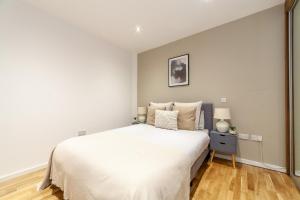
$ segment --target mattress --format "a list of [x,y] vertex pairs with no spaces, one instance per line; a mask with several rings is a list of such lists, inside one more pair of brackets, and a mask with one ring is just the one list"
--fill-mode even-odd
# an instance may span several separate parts
[[189,194],[190,172],[192,166],[200,155],[207,147],[209,143],[209,135],[203,131],[190,131],[180,130],[176,131],[156,128],[152,126],[144,124],[140,124],[80,137],[72,138],[57,145],[49,162],[48,173],[39,189],[44,189],[51,183],[61,188],[64,192],[64,198],[72,200],[115,200],[119,199],[130,200],[189,200]]

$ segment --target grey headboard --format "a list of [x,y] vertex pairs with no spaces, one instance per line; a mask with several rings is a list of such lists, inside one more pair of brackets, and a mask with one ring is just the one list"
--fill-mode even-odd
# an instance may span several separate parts
[[204,111],[204,117],[205,125],[205,129],[208,129],[209,131],[213,130],[213,104],[211,103],[203,103],[201,109],[202,110]]

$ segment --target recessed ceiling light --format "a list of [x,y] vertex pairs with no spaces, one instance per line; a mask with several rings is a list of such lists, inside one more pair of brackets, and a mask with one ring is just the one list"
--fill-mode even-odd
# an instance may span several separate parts
[[212,0],[202,0],[203,2],[208,3],[214,1]]
[[142,30],[141,26],[137,25],[136,25],[135,29],[136,33],[140,33]]

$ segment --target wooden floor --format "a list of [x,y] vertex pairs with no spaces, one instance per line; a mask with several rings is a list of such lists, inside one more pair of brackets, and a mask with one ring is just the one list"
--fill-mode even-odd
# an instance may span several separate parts
[[[233,199],[250,200],[300,200],[300,195],[291,179],[285,174],[251,166],[239,164],[236,169],[233,169],[230,162],[218,159],[215,159],[213,163],[209,166],[205,164],[202,167],[199,171],[198,175],[192,183],[191,190],[191,200],[229,200]],[[0,183],[0,200],[38,200],[42,199],[53,200],[62,200],[62,193],[57,187],[50,187],[41,192],[36,192],[36,186],[38,182],[40,182],[43,176],[44,170],[42,170],[29,174],[7,182]]]

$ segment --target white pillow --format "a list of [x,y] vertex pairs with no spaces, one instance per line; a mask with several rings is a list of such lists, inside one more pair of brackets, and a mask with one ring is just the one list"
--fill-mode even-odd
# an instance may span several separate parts
[[162,103],[158,103],[150,102],[150,106],[165,107],[167,108],[165,109],[171,111],[174,104],[173,102]]
[[192,106],[196,107],[196,111],[195,124],[195,129],[198,130],[200,129],[200,125],[199,127],[200,122],[200,118],[202,103],[202,101],[197,101],[199,102],[185,103],[175,102],[174,105],[177,106],[183,106],[194,107]]
[[167,129],[176,130],[178,129],[177,125],[177,121],[178,111],[172,111],[156,110],[155,113],[155,127]]
[[200,114],[199,126],[199,130],[204,130],[205,128],[205,121],[204,114],[205,116],[203,109]]

